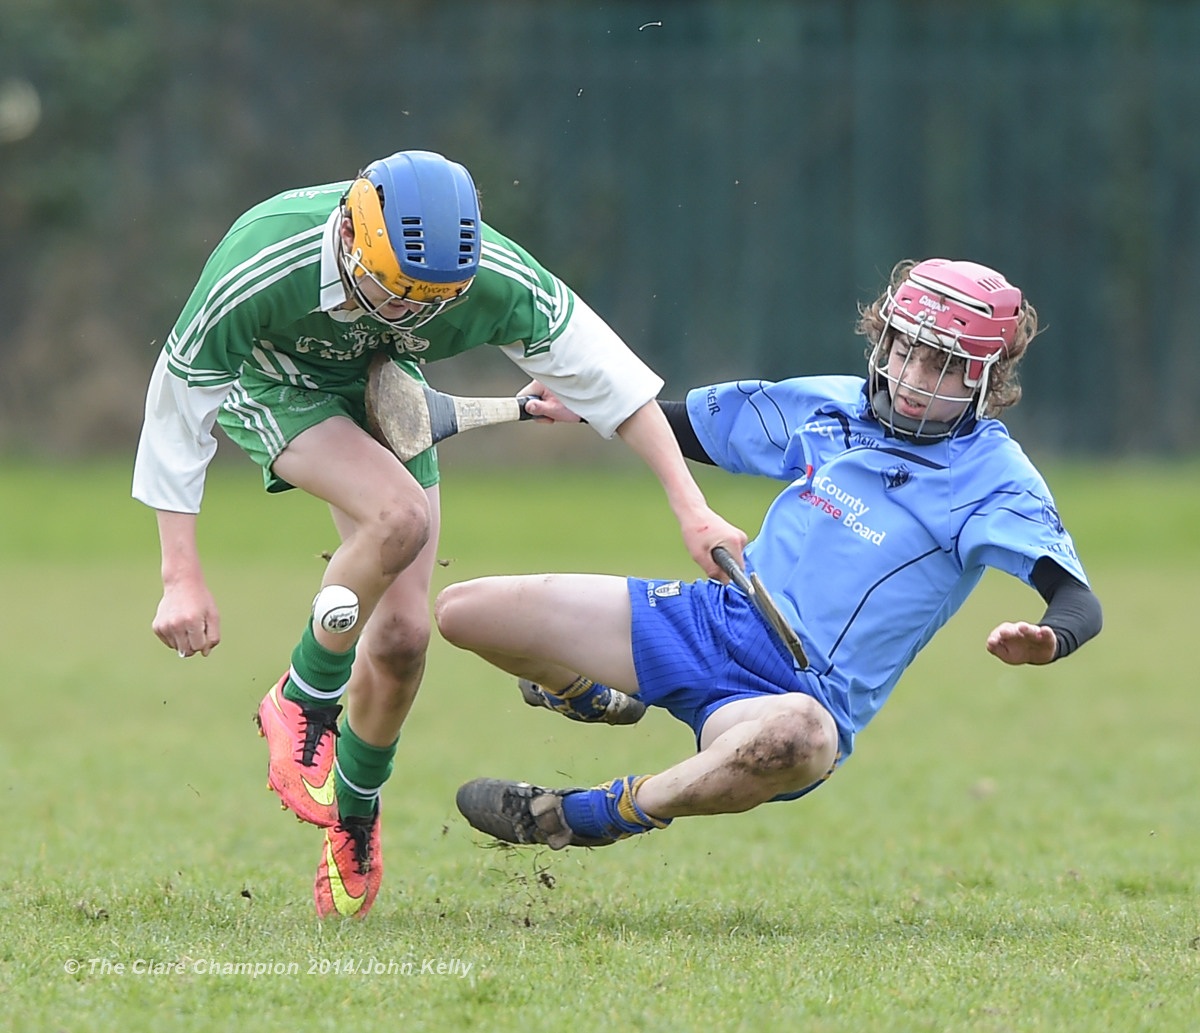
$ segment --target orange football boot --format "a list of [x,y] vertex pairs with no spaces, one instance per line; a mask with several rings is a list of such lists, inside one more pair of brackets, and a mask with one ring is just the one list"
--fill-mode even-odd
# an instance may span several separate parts
[[302,705],[284,697],[283,689],[288,677],[286,673],[262,700],[256,717],[261,735],[267,739],[269,750],[268,786],[277,793],[284,806],[294,812],[301,820],[323,827],[333,826],[338,820],[335,786],[334,764],[340,705],[320,707]]
[[383,874],[383,863],[380,833],[380,810],[377,802],[374,815],[370,817],[347,816],[325,831],[325,840],[314,886],[314,897],[318,918],[334,916],[363,918],[367,915],[379,891]]

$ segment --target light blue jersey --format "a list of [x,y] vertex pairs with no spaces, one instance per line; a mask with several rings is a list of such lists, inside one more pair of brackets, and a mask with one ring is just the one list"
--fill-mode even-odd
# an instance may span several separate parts
[[870,413],[861,377],[818,376],[778,382],[742,381],[695,389],[687,395],[688,414],[699,441],[716,464],[729,472],[755,474],[790,482],[769,508],[758,536],[746,547],[745,558],[800,633],[811,664],[804,676],[818,678],[835,719],[849,740],[875,716],[914,657],[962,604],[989,566],[1029,583],[1035,562],[1047,556],[1085,584],[1087,580],[1043,478],[998,420],[982,419],[957,436],[920,446],[887,436]]

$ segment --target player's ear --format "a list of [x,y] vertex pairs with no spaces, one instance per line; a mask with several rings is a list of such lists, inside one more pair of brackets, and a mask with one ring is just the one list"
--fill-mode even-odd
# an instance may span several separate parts
[[342,243],[348,249],[352,248],[354,241],[354,232],[353,221],[348,212],[343,210],[339,231]]

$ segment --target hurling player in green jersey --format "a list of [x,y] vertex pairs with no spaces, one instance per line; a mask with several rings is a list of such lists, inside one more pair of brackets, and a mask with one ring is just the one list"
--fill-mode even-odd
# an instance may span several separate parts
[[690,554],[710,576],[721,576],[711,558],[712,547],[723,544],[740,557],[746,536],[709,508],[655,399],[663,383],[574,292],[516,244],[481,222],[476,189],[466,168],[430,151],[403,151],[372,163],[355,180],[285,192],[252,208],[237,220],[210,257],[159,358],[150,382],[133,479],[134,496],[157,511],[164,591],[152,626],[157,636],[183,657],[209,653],[220,641],[219,611],[202,572],[195,534],[206,469],[216,449],[214,423],[263,467],[268,491],[300,488],[328,503],[342,543],[331,557],[285,674],[261,702],[257,720],[269,746],[269,782],[287,808],[325,831],[314,891],[318,914],[367,914],[382,881],[379,791],[391,772],[398,736],[422,677],[430,631],[428,598],[439,526],[438,466],[433,449],[403,463],[369,432],[364,400],[368,365],[380,353],[420,380],[418,364],[484,345],[498,346],[533,380],[521,394],[552,393],[606,437],[620,436],[659,477]]

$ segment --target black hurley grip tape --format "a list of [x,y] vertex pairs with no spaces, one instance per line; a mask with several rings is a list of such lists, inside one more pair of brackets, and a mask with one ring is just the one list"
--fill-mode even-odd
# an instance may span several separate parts
[[431,444],[434,444],[458,432],[458,420],[453,398],[424,384],[424,395],[429,415],[431,432]]

